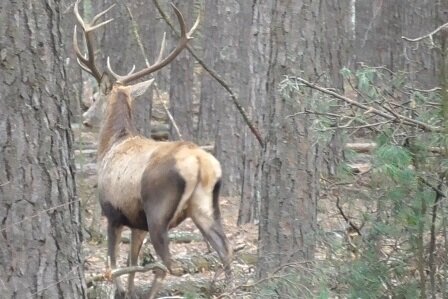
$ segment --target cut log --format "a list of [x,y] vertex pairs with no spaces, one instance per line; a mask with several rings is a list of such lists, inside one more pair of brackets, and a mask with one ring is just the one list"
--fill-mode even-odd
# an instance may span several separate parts
[[372,143],[346,143],[345,148],[348,149],[352,150],[358,153],[369,153],[374,149],[376,148],[376,143],[370,142]]

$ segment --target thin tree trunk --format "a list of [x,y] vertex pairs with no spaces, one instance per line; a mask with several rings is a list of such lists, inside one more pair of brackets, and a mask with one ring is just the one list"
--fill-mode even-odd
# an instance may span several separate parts
[[[266,99],[266,110],[264,126],[267,130],[266,147],[263,153],[259,239],[259,260],[257,268],[259,276],[264,277],[274,270],[288,263],[311,262],[314,256],[316,221],[316,204],[319,188],[319,154],[317,145],[313,140],[309,116],[293,117],[287,116],[305,108],[306,104],[293,89],[281,89],[280,84],[287,75],[295,75],[303,71],[309,76],[317,76],[320,58],[319,53],[322,37],[313,33],[319,24],[318,3],[311,1],[259,1],[255,6],[255,16],[261,17],[271,13],[271,22],[265,23],[258,17],[253,25],[267,28],[267,60],[269,68],[259,83],[259,89],[265,89]],[[281,288],[276,291],[283,297],[291,296],[291,290]]]

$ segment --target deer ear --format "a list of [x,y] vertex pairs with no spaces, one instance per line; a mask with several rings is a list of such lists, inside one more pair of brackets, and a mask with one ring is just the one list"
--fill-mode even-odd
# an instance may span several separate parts
[[155,79],[151,79],[149,80],[135,84],[131,86],[130,85],[131,95],[134,99],[135,98],[145,93],[148,88],[153,84],[154,80]]
[[112,89],[112,82],[110,77],[106,72],[102,75],[99,86],[101,93],[105,95],[109,94]]

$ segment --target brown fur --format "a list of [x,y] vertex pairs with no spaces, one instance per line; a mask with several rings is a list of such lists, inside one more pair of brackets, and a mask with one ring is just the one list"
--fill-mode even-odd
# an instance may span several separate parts
[[118,89],[114,89],[114,94],[109,97],[108,108],[106,112],[105,120],[100,133],[100,139],[98,149],[98,156],[103,157],[106,151],[109,150],[112,145],[122,139],[131,136],[137,135],[137,131],[134,125],[129,100],[129,94],[123,90]]
[[[159,142],[139,136],[132,121],[132,99],[127,87],[115,86],[109,96],[105,119],[100,134],[100,140],[98,152],[98,185],[100,200],[104,213],[108,219],[109,230],[109,253],[112,263],[112,267],[116,267],[117,240],[123,226],[128,226],[133,230],[136,240],[132,241],[132,261],[136,260],[135,254],[141,246],[141,234],[134,230],[149,230],[154,248],[169,270],[171,266],[171,257],[169,252],[167,231],[188,217],[192,218],[205,237],[218,252],[226,268],[226,273],[230,276],[231,249],[222,227],[218,202],[219,188],[221,177],[221,168],[219,162],[211,155],[190,142]],[[165,274],[157,274],[150,296],[154,297]],[[133,290],[133,276],[130,276],[128,288]],[[118,278],[115,283],[120,286]]]

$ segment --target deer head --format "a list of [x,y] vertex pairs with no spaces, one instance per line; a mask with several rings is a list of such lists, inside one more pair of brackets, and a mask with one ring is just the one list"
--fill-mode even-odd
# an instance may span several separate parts
[[151,65],[135,73],[134,74],[135,65],[128,74],[123,76],[119,75],[112,70],[109,56],[107,59],[107,72],[100,72],[95,62],[94,33],[95,30],[113,21],[113,18],[100,23],[99,20],[110,10],[115,6],[115,4],[95,16],[90,23],[86,23],[79,14],[78,5],[81,0],[77,0],[74,7],[75,15],[84,34],[88,53],[87,55],[83,55],[78,45],[77,36],[77,26],[74,27],[74,33],[73,42],[78,62],[82,69],[93,76],[100,86],[100,92],[93,103],[83,115],[83,124],[87,127],[98,127],[104,116],[110,93],[114,89],[126,89],[130,96],[131,101],[145,92],[153,83],[154,79],[150,79],[136,84],[130,84],[163,68],[176,58],[187,45],[200,20],[199,16],[191,29],[187,33],[185,22],[183,16],[173,3],[171,4],[180,25],[180,37],[177,46],[165,58],[164,55],[166,44],[166,35],[164,34],[159,54],[155,62]]

